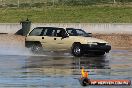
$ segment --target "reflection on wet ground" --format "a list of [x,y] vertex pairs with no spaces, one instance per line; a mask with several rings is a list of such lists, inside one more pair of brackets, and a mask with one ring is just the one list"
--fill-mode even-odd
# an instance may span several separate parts
[[70,57],[66,56],[62,57],[50,57],[36,56],[38,57],[34,56],[32,56],[28,58],[26,62],[27,62],[27,63],[24,68],[28,68],[29,69],[33,71],[31,72],[36,72],[34,73],[38,72],[50,75],[63,75],[61,76],[68,75],[79,74],[80,72],[80,68],[81,66],[85,66],[85,69],[109,69],[109,60],[107,60],[105,56],[103,57],[104,56],[100,57],[83,57],[79,58],[75,57]]
[[[88,76],[92,79],[128,79],[132,80],[132,50],[119,49],[117,50],[113,50],[108,54],[104,56],[98,57],[94,56],[80,57],[81,58],[74,57],[69,54],[65,54],[65,56],[63,53],[59,54],[52,54],[48,53],[45,55],[37,55],[25,54],[23,55],[22,53],[18,55],[12,54],[6,55],[2,53],[0,53],[0,88],[49,88],[82,88],[80,84],[79,83],[78,79],[80,76],[80,66],[84,66],[86,70],[90,71]],[[124,87],[118,86],[90,86],[87,88],[131,88],[128,86],[122,86]]]

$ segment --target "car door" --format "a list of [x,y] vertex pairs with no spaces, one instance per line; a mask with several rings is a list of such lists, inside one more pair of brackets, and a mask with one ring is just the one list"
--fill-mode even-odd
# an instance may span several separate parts
[[41,40],[43,46],[45,50],[55,50],[55,43],[54,42],[55,38],[54,34],[56,30],[55,28],[49,27],[50,28],[46,28],[45,32],[43,32],[43,36],[40,37],[42,37]]
[[52,49],[53,43],[50,42],[53,42],[53,38],[51,38],[52,33],[51,35],[50,32],[51,30],[52,32],[52,28],[50,27],[38,27],[36,28],[35,28],[30,32],[27,40],[30,41],[40,42],[44,49],[44,50],[48,50]]
[[[42,29],[39,28],[35,29],[35,32],[37,36],[33,37],[36,39],[33,41],[37,41],[41,42],[42,45],[44,50],[47,50],[45,51],[49,50],[52,51],[50,50],[55,51],[56,51],[63,48],[62,47],[61,43],[62,44],[62,42],[60,43],[59,40],[63,37],[58,37],[56,36],[57,32],[57,29],[61,29],[60,28],[46,27],[42,28],[44,29],[40,28]],[[61,46],[59,46],[58,45],[59,43]]]
[[57,28],[59,29],[56,29],[54,40],[54,46],[56,49],[57,50],[67,50],[71,49],[71,47],[73,43],[73,42],[72,38],[68,36],[64,38],[63,39],[63,34],[59,33],[63,31],[65,33],[66,33],[65,29]]

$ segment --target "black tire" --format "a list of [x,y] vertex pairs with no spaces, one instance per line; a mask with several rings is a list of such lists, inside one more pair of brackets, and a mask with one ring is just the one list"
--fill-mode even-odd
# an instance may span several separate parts
[[82,49],[81,44],[77,43],[78,44],[73,44],[72,50],[72,54],[77,57],[79,57],[83,55],[83,53]]
[[100,56],[102,56],[106,53],[104,52],[95,52],[94,54]]
[[41,53],[43,49],[41,44],[39,43],[35,43],[31,45],[31,51],[36,54],[37,54]]

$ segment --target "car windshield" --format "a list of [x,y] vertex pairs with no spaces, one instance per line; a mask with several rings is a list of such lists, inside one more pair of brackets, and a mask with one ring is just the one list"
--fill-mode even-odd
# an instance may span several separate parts
[[88,35],[84,30],[80,29],[68,28],[66,30],[70,37],[71,36],[88,36]]

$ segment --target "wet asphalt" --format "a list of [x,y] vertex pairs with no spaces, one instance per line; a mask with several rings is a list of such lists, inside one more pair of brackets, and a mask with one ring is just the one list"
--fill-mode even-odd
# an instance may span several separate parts
[[[80,84],[78,80],[80,76],[80,70],[81,66],[82,66],[86,67],[84,68],[89,71],[89,78],[92,79],[127,79],[132,80],[132,50],[123,48],[124,49],[115,49],[111,50],[111,52],[103,56],[89,56],[91,55],[80,57],[74,57],[68,53],[60,53],[48,52],[44,52],[40,55],[36,54],[32,54],[28,49],[15,49],[11,48],[7,49],[8,48],[3,48],[0,52],[0,88],[83,88]],[[131,88],[131,86],[88,86],[85,88]]]
[[[116,48],[112,48],[112,50],[107,54],[103,56],[99,56],[89,55],[81,57],[74,57],[70,54],[69,53],[57,52],[44,52],[41,54],[34,54],[28,49],[24,47],[24,38],[20,36],[8,35],[1,35],[0,38],[0,88],[84,88],[84,87],[81,86],[79,82],[81,66],[84,66],[87,71],[89,71],[89,78],[92,79],[127,79],[132,81],[132,48],[120,47]],[[132,88],[132,86],[87,86],[86,88]]]

